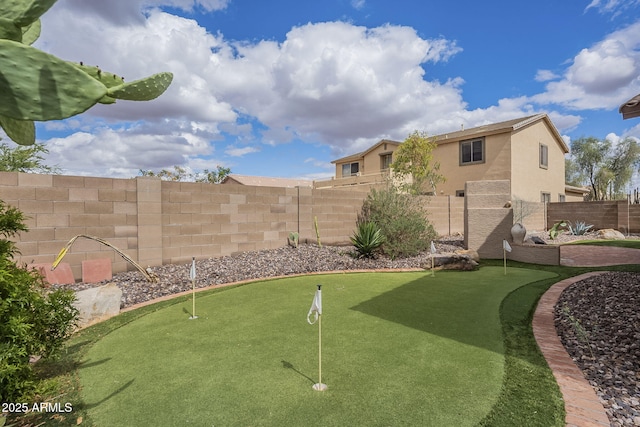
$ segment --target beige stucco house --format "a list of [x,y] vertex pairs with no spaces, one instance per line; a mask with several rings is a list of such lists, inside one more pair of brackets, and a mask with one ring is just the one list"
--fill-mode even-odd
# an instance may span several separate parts
[[[497,180],[511,180],[511,194],[523,200],[549,202],[582,200],[580,189],[565,186],[565,156],[570,150],[546,113],[530,116],[435,136],[436,148],[433,153],[434,159],[440,163],[440,173],[446,177],[446,182],[437,186],[434,193],[440,195],[464,196],[465,182],[470,181]],[[337,166],[334,180],[315,183],[315,187],[366,184],[383,181],[393,160],[393,153],[402,143],[383,139],[365,151],[332,161]]]

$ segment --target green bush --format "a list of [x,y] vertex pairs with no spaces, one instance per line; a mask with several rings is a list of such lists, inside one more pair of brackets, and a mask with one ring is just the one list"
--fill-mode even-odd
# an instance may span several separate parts
[[358,255],[358,257],[373,258],[377,250],[381,247],[385,240],[380,228],[374,222],[366,222],[362,223],[358,223],[358,227],[351,238],[351,241],[355,247]]
[[383,251],[392,258],[412,256],[427,249],[430,241],[434,240],[437,236],[433,227],[427,220],[425,211],[420,204],[420,198],[407,193],[402,192],[390,185],[380,190],[372,189],[364,202],[357,223],[373,222],[379,227],[386,242],[382,246]]
[[55,356],[74,329],[78,318],[78,311],[72,304],[75,298],[72,291],[57,290],[52,292],[47,292],[42,279],[38,274],[20,267],[11,259],[17,251],[13,242],[7,239],[26,229],[23,223],[24,218],[21,212],[12,207],[8,207],[0,200],[0,241],[0,401],[6,402],[15,401],[31,391],[34,385],[32,367],[29,361],[31,355],[37,355],[45,358]]

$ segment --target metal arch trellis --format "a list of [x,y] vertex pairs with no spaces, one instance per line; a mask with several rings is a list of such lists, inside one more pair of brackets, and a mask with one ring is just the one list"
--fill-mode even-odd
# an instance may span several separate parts
[[144,269],[130,257],[118,248],[107,241],[101,238],[93,236],[81,234],[73,237],[60,251],[52,265],[51,269],[52,271],[58,266],[73,244],[78,238],[85,238],[96,241],[111,248],[123,258],[123,259],[131,264],[138,269],[149,282],[157,283],[158,277],[153,273]]

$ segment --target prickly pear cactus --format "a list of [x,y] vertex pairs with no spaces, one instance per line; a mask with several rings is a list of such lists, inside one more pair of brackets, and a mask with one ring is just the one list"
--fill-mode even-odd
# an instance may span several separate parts
[[33,121],[61,120],[82,113],[97,103],[112,104],[118,99],[140,101],[148,101],[160,96],[169,86],[174,75],[164,72],[126,84],[123,78],[95,67],[65,61],[30,46],[39,38],[41,27],[40,18],[57,0],[3,0],[0,9],[0,95],[0,125],[11,139],[24,146],[35,143],[35,127]]

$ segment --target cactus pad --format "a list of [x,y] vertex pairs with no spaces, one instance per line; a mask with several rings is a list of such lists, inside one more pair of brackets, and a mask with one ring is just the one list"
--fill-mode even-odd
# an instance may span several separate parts
[[0,125],[10,139],[20,145],[33,145],[35,142],[35,126],[33,121],[27,121],[17,120],[4,116],[0,116]]
[[41,31],[41,22],[39,19],[34,22],[28,26],[22,28],[22,43],[26,45],[31,45],[39,38]]
[[0,17],[8,19],[12,21],[19,27],[25,27],[39,19],[57,0],[3,0],[2,8],[0,8]]
[[88,66],[81,63],[69,63],[72,64],[103,84],[108,88],[124,85],[124,79],[112,73],[103,71],[97,66]]
[[0,91],[3,95],[0,101],[0,114],[19,120],[35,120],[40,121],[64,119],[83,112],[92,106],[106,94],[106,87],[102,84],[78,68],[54,56],[14,41],[0,40]]
[[173,74],[169,72],[162,72],[151,76],[115,87],[109,89],[107,94],[112,97],[118,99],[138,101],[146,101],[154,99],[161,95],[168,87],[172,81],[173,77]]
[[18,42],[22,40],[22,29],[13,23],[14,22],[5,18],[0,17],[0,39],[5,39],[9,40],[18,41]]

